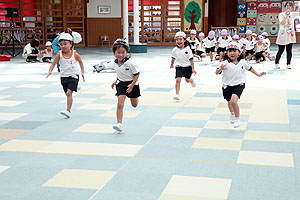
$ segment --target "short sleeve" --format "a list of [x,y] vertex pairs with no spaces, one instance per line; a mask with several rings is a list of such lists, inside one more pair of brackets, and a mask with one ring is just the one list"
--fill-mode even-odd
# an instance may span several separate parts
[[243,65],[244,67],[245,65],[245,69],[249,71],[251,70],[252,66],[251,66],[246,62],[243,60],[242,59]]
[[224,61],[220,62],[220,63],[217,68],[217,69],[221,68],[221,65],[226,65],[226,61]]
[[135,75],[139,73],[139,71],[138,67],[135,63],[129,62],[128,65],[131,70],[131,72]]
[[193,55],[192,51],[188,46],[187,50],[188,52],[188,56],[189,60],[193,59]]
[[172,53],[172,58],[176,59],[176,48],[177,47],[173,48]]

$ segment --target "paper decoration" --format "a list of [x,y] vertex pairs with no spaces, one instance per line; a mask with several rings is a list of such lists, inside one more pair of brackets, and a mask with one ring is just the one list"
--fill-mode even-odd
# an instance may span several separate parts
[[257,3],[255,2],[251,2],[247,3],[247,10],[257,10]]
[[256,26],[252,25],[251,26],[247,26],[246,28],[247,30],[251,30],[252,32],[256,32],[257,28]]
[[237,25],[240,26],[242,25],[246,25],[246,18],[237,18]]
[[245,33],[246,31],[246,26],[239,26],[239,33]]
[[270,3],[265,1],[266,2],[258,2],[257,5],[257,12],[260,13],[268,13],[269,11],[269,7]]
[[257,16],[257,11],[255,10],[247,10],[247,17],[250,18],[256,18]]
[[241,11],[238,11],[238,18],[246,18],[247,17],[246,12],[245,10]]
[[256,18],[247,18],[247,25],[256,25]]
[[246,11],[247,9],[247,3],[238,3],[238,11],[244,11],[242,10]]

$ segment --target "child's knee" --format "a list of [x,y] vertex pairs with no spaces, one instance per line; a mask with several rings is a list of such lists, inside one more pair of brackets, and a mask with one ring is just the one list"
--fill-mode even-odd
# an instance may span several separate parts
[[176,78],[176,83],[180,83],[181,82],[181,78]]
[[124,107],[124,103],[118,103],[117,105],[117,109],[123,109]]

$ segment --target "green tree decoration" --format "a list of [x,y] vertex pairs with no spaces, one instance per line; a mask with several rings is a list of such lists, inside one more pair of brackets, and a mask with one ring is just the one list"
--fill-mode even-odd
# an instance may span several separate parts
[[199,4],[194,1],[192,1],[186,6],[184,15],[186,20],[190,23],[190,30],[192,30],[192,29],[196,30],[195,22],[196,23],[198,23],[200,18],[201,18],[201,9],[199,5]]

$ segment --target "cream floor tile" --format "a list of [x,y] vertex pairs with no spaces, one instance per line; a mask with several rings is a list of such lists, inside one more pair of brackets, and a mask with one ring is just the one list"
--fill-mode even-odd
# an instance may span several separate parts
[[10,88],[8,87],[0,87],[0,90],[4,90]]
[[48,181],[41,186],[48,187],[60,187],[69,188],[90,189],[96,189],[94,190],[100,189],[117,173],[113,171],[88,170],[76,169],[64,169]]
[[201,137],[197,138],[192,146],[192,148],[210,149],[214,149],[231,150],[240,150],[242,145],[243,140],[239,139],[230,139],[216,138],[212,138]]
[[109,93],[107,95],[107,93],[100,98],[103,99],[111,99],[109,100],[113,99],[117,99],[116,95],[115,97],[115,92],[113,92]]
[[156,135],[165,136],[174,136],[191,137],[198,137],[200,133],[203,130],[200,128],[196,128],[178,127],[162,127],[156,134]]
[[0,99],[4,99],[9,97],[11,96],[5,95],[0,95]]
[[24,116],[28,114],[26,113],[6,113],[0,112],[0,120],[14,120]]
[[[73,103],[83,103],[81,104],[91,103],[97,100],[97,98],[79,98],[75,97],[77,98],[73,98]],[[61,100],[60,103],[66,103],[66,100]]]
[[[229,109],[227,108],[216,108],[214,112],[216,114],[228,114],[229,116]],[[250,109],[240,109],[240,114],[243,115],[250,115],[251,111]]]
[[179,101],[177,101],[173,100],[173,98],[174,94],[166,93],[161,93],[157,96],[153,95],[150,93],[143,93],[141,97],[139,97],[139,99],[140,105],[149,106],[169,106],[180,107],[184,105],[189,98],[185,95],[181,94],[180,96],[181,100]]
[[240,151],[238,158],[237,163],[245,164],[264,165],[276,166],[287,167],[294,167],[293,156],[293,154],[289,153],[282,153],[266,152],[246,151]]
[[210,118],[211,114],[209,113],[190,113],[178,112],[171,118],[174,119],[191,120],[208,120]]
[[0,129],[0,139],[14,139],[30,131],[30,130],[13,129]]
[[26,101],[19,101],[5,100],[0,100],[0,106],[4,106],[11,107],[24,103]]
[[[66,98],[66,94],[65,96],[64,92],[60,92],[58,93],[50,93],[46,95],[42,96],[45,97],[52,97],[56,98],[61,97],[62,98]],[[76,96],[76,93],[73,93],[73,96]]]
[[222,101],[224,101],[220,98],[221,99],[217,98],[203,97],[193,97],[183,106],[186,107],[199,107],[212,108],[216,108],[218,104]]
[[247,130],[244,135],[244,140],[255,140],[272,141],[287,142],[291,142],[291,133],[287,132],[283,132],[267,131],[261,131]]
[[11,167],[9,166],[0,166],[0,173],[1,173]]
[[[240,109],[251,109],[252,107],[252,103],[246,103],[238,102]],[[222,102],[220,103],[219,103],[217,108],[224,108],[228,109],[228,105],[227,102]]]
[[115,108],[116,105],[114,104],[86,104],[78,108],[80,109],[95,110],[110,110],[114,108]]
[[[128,110],[124,110],[123,117],[126,118],[134,118],[138,116],[141,112],[141,111]],[[101,116],[106,117],[116,117],[116,111],[114,110],[108,110],[108,111],[102,114]]]
[[235,128],[234,129],[233,124],[230,123],[229,120],[227,121],[209,121],[206,123],[204,128],[217,129],[227,129],[242,130],[246,130],[247,123],[245,122],[241,122],[241,126],[237,128]]
[[104,133],[111,134],[115,132],[113,128],[112,129],[113,124],[99,124],[87,123],[83,125],[73,131],[74,132],[79,132],[96,133]]
[[211,178],[203,177],[184,176],[180,176],[174,175],[171,179],[167,185],[159,199],[160,200],[227,200],[231,185],[232,180],[230,179]]
[[115,90],[111,89],[111,83],[105,83],[105,84],[98,86],[88,89],[82,93],[87,94],[107,94],[111,93],[114,94],[115,92]]
[[74,142],[53,142],[53,143],[49,145],[42,149],[39,149],[38,152],[45,153],[71,154],[86,155],[112,156],[117,156],[132,157],[144,146],[140,145],[124,144],[92,143]]
[[0,151],[5,151],[20,152],[18,151],[27,152],[36,152],[42,148],[52,143],[51,141],[47,141],[29,140],[11,140],[7,142],[0,145]]
[[43,84],[21,84],[23,85],[19,85],[15,87],[24,88],[41,88],[47,85]]
[[206,93],[218,93],[222,94],[222,89],[220,85],[205,85],[199,89],[199,92]]

